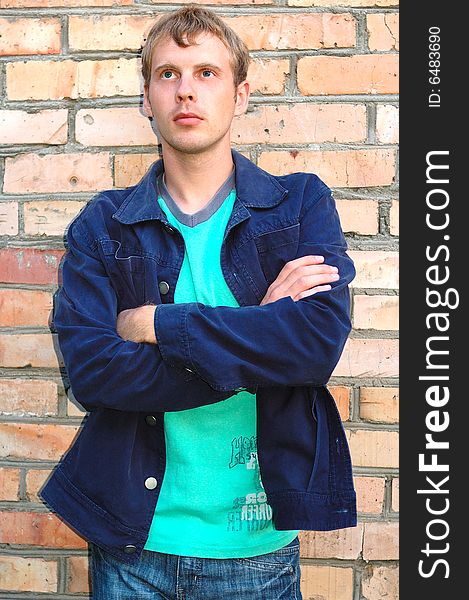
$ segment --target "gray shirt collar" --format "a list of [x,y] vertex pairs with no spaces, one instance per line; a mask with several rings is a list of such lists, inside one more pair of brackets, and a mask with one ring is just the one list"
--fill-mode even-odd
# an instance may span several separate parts
[[157,179],[157,185],[158,193],[163,199],[171,212],[178,221],[187,226],[193,227],[207,220],[218,210],[230,193],[235,187],[235,170],[234,167],[231,173],[207,204],[201,209],[195,213],[191,214],[182,212],[170,194],[166,186],[164,178],[164,172],[159,175]]

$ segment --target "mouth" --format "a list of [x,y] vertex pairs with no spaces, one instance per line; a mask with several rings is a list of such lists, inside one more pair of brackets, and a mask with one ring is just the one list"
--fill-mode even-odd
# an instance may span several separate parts
[[174,118],[175,122],[181,125],[194,125],[200,123],[203,119],[195,113],[178,113]]

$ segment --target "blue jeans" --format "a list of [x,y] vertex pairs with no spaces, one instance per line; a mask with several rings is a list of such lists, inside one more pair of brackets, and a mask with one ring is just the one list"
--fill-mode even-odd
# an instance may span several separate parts
[[253,557],[234,559],[216,559],[185,557],[144,550],[141,559],[137,565],[129,565],[118,560],[90,542],[91,561],[90,566],[93,600],[301,600],[299,556],[299,541],[296,537],[290,544],[274,552]]

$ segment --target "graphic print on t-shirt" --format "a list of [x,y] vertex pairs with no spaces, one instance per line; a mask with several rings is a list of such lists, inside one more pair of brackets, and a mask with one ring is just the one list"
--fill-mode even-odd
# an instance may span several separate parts
[[240,436],[232,439],[232,449],[231,460],[229,465],[230,469],[234,467],[238,464],[246,464],[246,468],[255,470],[257,462],[257,438],[254,436],[249,437],[245,436]]
[[237,467],[252,471],[253,477],[253,492],[249,493],[244,496],[234,498],[232,510],[227,513],[227,531],[236,532],[242,530],[251,531],[264,529],[271,524],[272,516],[272,510],[270,506],[267,502],[267,497],[262,485],[259,470],[257,456],[257,436],[239,436],[232,439],[231,448],[231,460],[229,464],[230,469]]

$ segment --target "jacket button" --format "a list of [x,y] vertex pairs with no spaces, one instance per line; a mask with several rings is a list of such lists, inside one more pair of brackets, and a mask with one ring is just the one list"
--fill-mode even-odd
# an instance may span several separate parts
[[170,288],[169,284],[165,281],[161,281],[159,284],[159,289],[160,293],[164,295],[168,293]]
[[145,421],[147,425],[152,426],[156,426],[157,424],[157,419],[156,417],[152,415],[149,415],[145,417]]
[[157,486],[157,482],[156,478],[152,477],[150,477],[145,480],[145,487],[150,490],[152,490],[156,488]]
[[124,547],[124,553],[128,554],[132,554],[136,552],[137,550],[136,546],[132,545],[129,544]]

